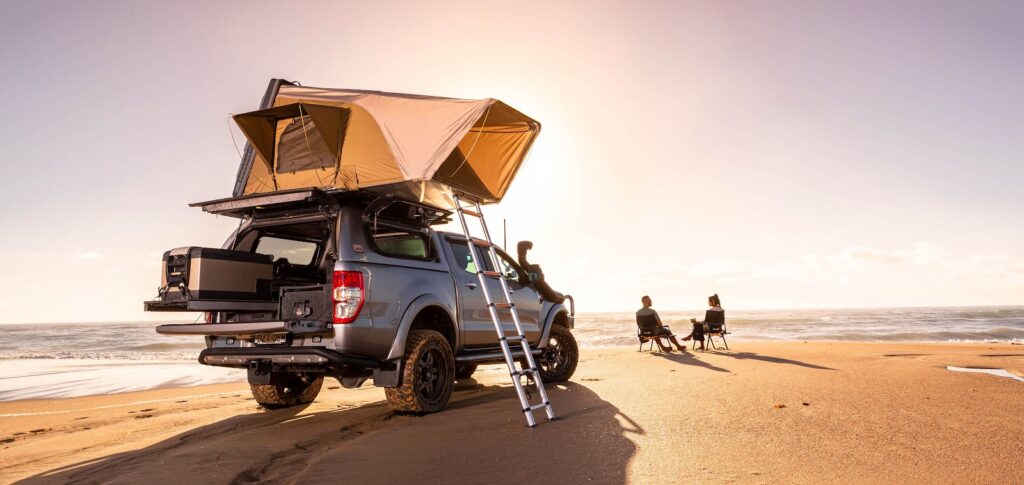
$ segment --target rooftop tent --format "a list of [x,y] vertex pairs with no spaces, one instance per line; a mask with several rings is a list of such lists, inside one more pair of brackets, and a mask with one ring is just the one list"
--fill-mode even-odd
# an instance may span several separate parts
[[235,116],[236,122],[250,142],[240,169],[236,196],[304,188],[367,190],[415,199],[441,207],[451,207],[451,188],[487,202],[500,202],[540,129],[539,123],[496,99],[471,100],[364,91],[342,90],[296,86],[281,83],[276,93],[264,100],[268,108]]

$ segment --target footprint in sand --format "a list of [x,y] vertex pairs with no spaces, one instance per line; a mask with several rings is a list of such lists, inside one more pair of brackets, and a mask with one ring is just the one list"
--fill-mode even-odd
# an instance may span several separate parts
[[135,419],[145,419],[153,417],[153,415],[138,415],[140,416],[135,416]]
[[4,439],[0,439],[0,444],[5,444],[10,443],[15,441],[15,438],[6,438]]
[[604,379],[600,378],[583,378],[580,380],[585,381],[589,381],[594,382],[601,381]]
[[73,419],[76,420],[74,421],[87,419],[90,417],[86,416],[81,417]]

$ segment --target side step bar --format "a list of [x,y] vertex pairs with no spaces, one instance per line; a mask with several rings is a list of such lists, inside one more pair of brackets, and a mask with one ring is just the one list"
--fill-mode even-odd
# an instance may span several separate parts
[[[487,362],[498,363],[505,362],[504,354],[500,351],[492,351],[494,352],[478,353],[456,356],[454,360],[458,363],[483,363]],[[520,350],[516,350],[511,352],[513,358],[520,358],[524,357],[524,352]],[[532,349],[531,352],[534,356],[539,356],[543,351],[543,349]]]
[[200,363],[205,365],[246,367],[251,360],[269,360],[276,364],[320,364],[329,363],[340,366],[351,366],[375,369],[381,368],[381,363],[367,358],[349,356],[326,348],[310,347],[267,347],[263,348],[255,347],[232,347],[206,349],[201,352],[198,359]]

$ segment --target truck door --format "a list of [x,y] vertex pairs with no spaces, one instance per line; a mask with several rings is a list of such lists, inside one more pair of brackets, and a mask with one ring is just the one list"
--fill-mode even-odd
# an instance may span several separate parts
[[[453,268],[459,287],[460,316],[463,330],[462,339],[467,348],[498,347],[498,341],[483,292],[479,285],[479,280],[476,274],[477,270],[470,257],[466,243],[461,240],[448,240],[453,257]],[[520,285],[515,267],[504,268],[508,263],[507,256],[501,260],[501,271],[508,282],[525,331],[529,340],[535,341],[539,334],[539,302],[537,294],[531,288]],[[515,329],[509,309],[497,309],[502,328],[506,335],[515,335]],[[489,293],[494,302],[504,302],[500,281],[495,278],[485,278]],[[478,254],[487,271],[493,271],[490,258],[485,249],[477,246]]]
[[[522,283],[528,281],[527,275],[506,253],[498,250],[498,270],[506,281],[519,315],[522,326],[529,342],[534,343],[539,340],[541,327],[540,316],[540,296],[533,287]],[[500,308],[499,313],[503,321],[512,321],[510,310]],[[492,295],[500,294],[501,289],[499,281],[493,281],[498,293],[492,293]],[[510,327],[514,329],[514,324]]]

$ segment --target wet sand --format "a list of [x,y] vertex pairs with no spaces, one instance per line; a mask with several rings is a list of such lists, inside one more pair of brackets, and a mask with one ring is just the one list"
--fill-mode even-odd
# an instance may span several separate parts
[[329,379],[316,402],[306,407],[264,412],[253,403],[245,383],[158,390],[78,398],[0,403],[0,482],[240,483],[250,481],[388,483],[581,483],[655,483],[692,482],[795,483],[841,482],[1024,483],[1024,383],[1003,377],[946,370],[946,366],[1000,368],[1020,376],[1024,371],[1024,346],[1000,344],[736,343],[731,351],[677,354],[638,353],[634,347],[584,349],[578,371],[570,383],[548,386],[559,421],[526,428],[502,367],[485,366],[471,379],[459,382],[448,411],[423,417],[393,415],[383,401],[383,390],[370,387],[348,391]]

